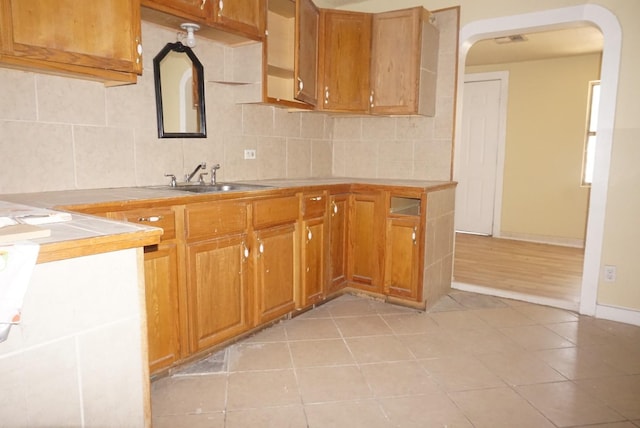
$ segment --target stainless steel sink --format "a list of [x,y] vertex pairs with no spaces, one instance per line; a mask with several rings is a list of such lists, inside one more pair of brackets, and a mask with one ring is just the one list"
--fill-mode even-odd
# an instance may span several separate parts
[[[273,186],[269,186],[243,183],[219,183],[215,184],[187,183],[179,183],[175,186],[161,186],[162,189],[184,191],[196,193],[212,193],[223,192],[246,191],[267,189]],[[154,188],[158,188],[158,186],[154,186]]]

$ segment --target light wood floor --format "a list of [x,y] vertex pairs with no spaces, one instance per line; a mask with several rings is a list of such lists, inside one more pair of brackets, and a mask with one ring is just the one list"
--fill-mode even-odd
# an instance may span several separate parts
[[453,281],[541,297],[578,303],[580,296],[584,249],[527,242],[461,233],[456,233]]

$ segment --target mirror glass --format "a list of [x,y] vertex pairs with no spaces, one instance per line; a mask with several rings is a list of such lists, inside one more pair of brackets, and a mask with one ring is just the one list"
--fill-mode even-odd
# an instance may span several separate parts
[[204,81],[202,65],[191,49],[179,42],[167,44],[154,59],[154,72],[158,129],[158,138],[206,138],[206,126],[204,100]]

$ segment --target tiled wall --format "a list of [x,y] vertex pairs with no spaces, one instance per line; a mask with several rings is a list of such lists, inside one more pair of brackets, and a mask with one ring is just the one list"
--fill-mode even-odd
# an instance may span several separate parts
[[131,249],[35,265],[24,302],[21,323],[12,327],[7,341],[0,344],[0,375],[3,391],[0,403],[0,425],[4,427],[87,426],[144,426],[145,411],[149,400],[146,353],[140,327],[143,304],[140,299],[138,262],[141,250]]
[[[100,83],[0,68],[0,194],[57,190],[166,184],[165,173],[172,173],[179,177],[192,170],[199,162],[220,163],[219,179],[228,180],[341,176],[380,178],[405,178],[446,180],[450,179],[457,30],[457,10],[439,13],[436,24],[440,29],[441,45],[438,70],[437,113],[436,117],[344,117],[311,112],[293,112],[265,105],[245,103],[260,100],[261,60],[261,44],[253,44],[238,48],[231,48],[200,38],[194,51],[204,65],[206,86],[207,139],[157,139],[152,59],[166,44],[176,40],[176,32],[143,21],[144,72],[135,85],[106,88]],[[257,150],[257,160],[243,160],[243,153],[248,148]]]
[[429,307],[450,291],[453,265],[454,243],[454,222],[455,188],[450,188],[429,193],[427,201],[427,228],[425,236],[425,260],[423,280],[424,287],[423,292],[423,299],[427,301],[425,306]]
[[[9,193],[161,184],[166,182],[165,173],[172,173],[180,177],[202,161],[222,164],[218,177],[225,180],[276,178],[294,178],[331,175],[332,146],[330,141],[331,121],[325,114],[305,113],[289,113],[283,109],[253,104],[236,104],[237,100],[255,97],[256,85],[235,85],[217,82],[227,81],[260,82],[260,44],[234,50],[198,37],[195,52],[205,68],[207,124],[208,137],[204,139],[157,139],[157,131],[152,59],[165,44],[176,40],[176,32],[143,21],[144,72],[136,85],[106,88],[100,83],[0,68],[0,193]],[[243,160],[244,148],[257,149],[257,160]]]

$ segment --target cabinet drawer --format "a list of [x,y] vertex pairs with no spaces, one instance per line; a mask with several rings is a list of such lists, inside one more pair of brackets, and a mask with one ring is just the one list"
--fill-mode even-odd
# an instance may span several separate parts
[[161,228],[164,230],[161,240],[164,241],[175,239],[176,235],[175,213],[171,207],[165,207],[167,208],[140,209],[127,211],[111,212],[107,215],[109,218]]
[[312,218],[320,217],[324,216],[326,208],[326,198],[324,194],[320,193],[318,194],[309,194],[303,196],[303,215],[305,219]]
[[226,201],[220,202],[198,204],[187,206],[185,211],[186,231],[187,239],[215,237],[221,235],[237,233],[245,233],[247,226],[247,203],[238,201]]
[[290,196],[254,201],[253,204],[253,226],[257,229],[282,224],[293,222],[297,220],[299,212],[298,196]]

